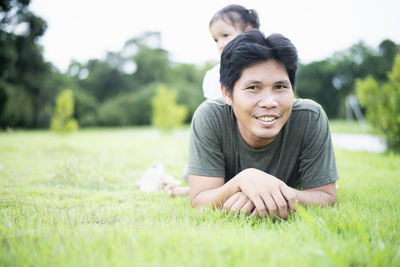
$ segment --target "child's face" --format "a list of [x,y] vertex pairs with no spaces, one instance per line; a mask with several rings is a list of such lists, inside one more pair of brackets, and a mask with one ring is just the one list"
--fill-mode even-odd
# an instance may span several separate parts
[[222,51],[225,46],[232,40],[237,36],[241,34],[242,32],[241,30],[228,23],[221,19],[218,19],[211,24],[210,28],[210,32],[215,42],[216,42],[219,53],[220,54],[222,54]]

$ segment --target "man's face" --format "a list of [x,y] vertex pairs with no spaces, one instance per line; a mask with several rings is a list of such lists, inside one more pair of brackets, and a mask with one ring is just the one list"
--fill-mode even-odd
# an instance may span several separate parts
[[294,98],[293,92],[287,71],[283,65],[274,60],[270,60],[258,63],[244,69],[240,78],[236,81],[232,95],[229,95],[227,88],[222,87],[223,92],[226,103],[232,107],[237,120],[240,133],[242,137],[248,145],[254,148],[260,148],[265,147],[273,141],[280,131],[288,119],[290,115]]

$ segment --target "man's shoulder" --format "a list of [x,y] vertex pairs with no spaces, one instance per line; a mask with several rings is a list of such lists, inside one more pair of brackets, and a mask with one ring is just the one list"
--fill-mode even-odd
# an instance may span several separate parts
[[230,109],[231,107],[225,103],[226,102],[222,99],[216,99],[214,100],[207,100],[200,104],[200,105],[196,110],[195,115],[199,114],[220,113],[220,114],[227,113]]
[[295,99],[293,103],[292,110],[292,112],[296,113],[305,112],[313,113],[316,115],[318,115],[323,111],[321,106],[319,104],[312,100],[308,99]]
[[231,111],[231,107],[225,103],[224,99],[217,99],[215,100],[208,100],[203,102],[196,110],[193,117],[193,122],[198,125],[199,124],[206,124],[213,127],[219,127],[223,125],[225,126],[229,125],[232,121],[232,116],[233,112]]
[[196,111],[193,117],[191,125],[191,136],[194,137],[190,140],[197,140],[196,142],[202,139],[201,143],[204,145],[217,142],[216,143],[223,144],[225,140],[230,141],[234,133],[233,129],[235,129],[235,122],[234,118],[233,113],[230,106],[225,103],[221,100],[209,100],[211,101],[206,101],[201,104]]

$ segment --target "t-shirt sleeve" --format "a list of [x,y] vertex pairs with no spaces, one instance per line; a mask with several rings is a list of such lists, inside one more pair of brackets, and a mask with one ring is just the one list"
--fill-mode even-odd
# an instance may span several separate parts
[[310,121],[302,145],[301,153],[299,159],[299,169],[301,185],[304,189],[319,187],[333,182],[339,179],[339,176],[337,170],[335,156],[331,138],[328,119],[323,109],[319,105],[319,110],[318,114],[314,114],[314,119]]
[[205,102],[196,110],[193,118],[190,131],[190,135],[188,159],[188,173],[194,175],[225,178],[225,170],[224,157],[221,146],[221,139],[219,127],[215,112],[209,103]]

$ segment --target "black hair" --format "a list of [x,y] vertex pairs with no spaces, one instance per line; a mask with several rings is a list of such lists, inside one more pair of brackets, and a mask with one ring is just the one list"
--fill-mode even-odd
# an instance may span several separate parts
[[210,27],[213,22],[219,19],[221,19],[227,22],[233,26],[239,28],[243,31],[249,26],[252,28],[257,29],[260,27],[258,15],[256,11],[252,9],[249,10],[244,7],[240,5],[230,5],[220,10],[214,15],[209,24]]
[[247,31],[240,35],[230,42],[227,45],[223,50],[221,57],[220,72],[220,83],[227,88],[230,95],[232,95],[234,84],[240,77],[245,68],[257,63],[269,60],[275,60],[283,65],[287,71],[293,91],[295,87],[296,74],[298,59],[297,50],[290,40],[280,34],[271,34],[266,38],[262,32],[256,29]]

